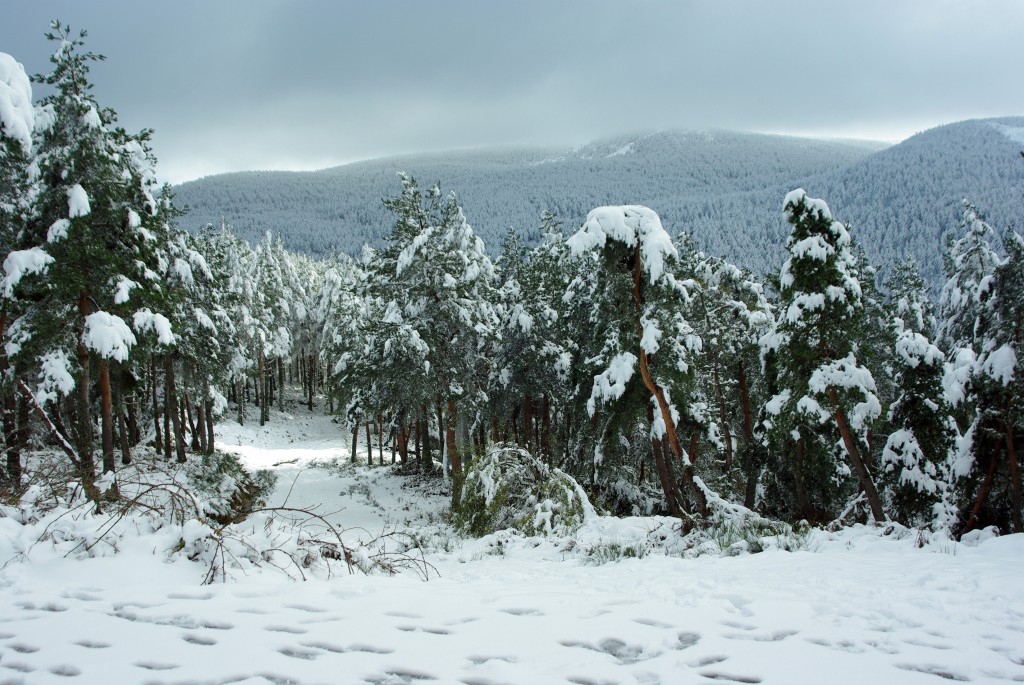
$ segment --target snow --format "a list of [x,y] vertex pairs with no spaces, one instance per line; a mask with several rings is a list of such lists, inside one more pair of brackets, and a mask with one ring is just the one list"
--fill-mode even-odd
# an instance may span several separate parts
[[787,216],[791,216],[792,212],[791,208],[796,208],[802,201],[812,212],[816,212],[821,219],[832,219],[832,215],[827,203],[823,200],[808,197],[806,191],[802,188],[798,188],[788,193],[784,198],[783,207]]
[[47,235],[47,242],[53,244],[67,238],[69,229],[71,225],[70,219],[62,218],[55,221],[48,230]]
[[634,374],[638,360],[637,356],[629,352],[622,352],[614,357],[602,373],[594,377],[591,396],[587,405],[589,415],[593,416],[596,411],[596,401],[606,403],[617,399],[622,396],[626,389],[627,384]]
[[133,314],[133,326],[137,332],[144,332],[151,331],[156,333],[158,340],[161,345],[169,346],[174,344],[174,335],[170,322],[164,315],[152,312],[147,308],[145,308]]
[[1017,364],[1017,359],[1013,348],[1005,344],[980,359],[978,365],[978,372],[982,373],[990,378],[999,382],[1004,386],[1008,386],[1015,378],[1015,368]]
[[126,323],[119,317],[104,311],[98,311],[86,316],[83,337],[83,341],[86,347],[96,352],[103,358],[123,362],[128,360],[130,348],[136,344],[136,338]]
[[[931,684],[947,680],[992,683],[1018,680],[1024,671],[1020,627],[1024,590],[1018,581],[1024,537],[980,531],[959,543],[897,527],[857,527],[834,534],[814,531],[802,542],[781,534],[762,554],[743,553],[743,543],[709,539],[690,553],[675,547],[677,522],[664,517],[590,518],[572,541],[498,533],[474,541],[456,538],[438,521],[448,497],[413,486],[386,467],[349,466],[345,432],[328,418],[300,411],[274,415],[266,427],[218,424],[218,444],[281,476],[273,504],[314,505],[347,528],[348,538],[369,537],[391,527],[415,526],[428,544],[429,580],[409,571],[393,576],[342,573],[297,583],[267,565],[210,586],[200,586],[205,569],[171,548],[199,544],[208,530],[199,523],[122,538],[119,553],[65,559],[59,544],[39,540],[41,527],[23,526],[10,516],[0,519],[0,678],[33,683],[79,682],[400,683],[728,683]],[[314,468],[315,460],[337,458],[341,467]],[[66,516],[61,532],[86,523]]]
[[131,290],[140,287],[138,283],[120,274],[117,278],[117,283],[115,288],[114,303],[119,305],[129,302]]
[[4,297],[12,299],[14,290],[25,275],[42,273],[55,260],[40,247],[34,247],[26,250],[18,250],[10,252],[4,261],[3,266],[5,275],[0,284],[3,288]]
[[75,184],[68,189],[69,218],[75,218],[85,216],[89,214],[91,210],[88,196],[86,192],[80,184]]
[[71,371],[72,363],[63,350],[56,350],[47,353],[39,358],[40,370],[40,381],[38,389],[34,394],[36,400],[41,406],[47,401],[56,399],[57,395],[66,396],[70,395],[75,386],[75,381]]
[[665,271],[664,259],[678,256],[677,251],[656,212],[646,207],[637,205],[599,207],[590,211],[582,228],[565,242],[574,256],[602,249],[609,239],[623,243],[628,247],[634,247],[639,243],[643,267],[653,283],[659,281]]
[[18,141],[27,155],[32,149],[32,135],[35,125],[35,114],[32,98],[31,82],[22,65],[7,53],[0,52],[0,129],[5,135]]
[[928,367],[944,362],[944,355],[940,350],[929,342],[926,337],[908,328],[900,333],[895,346],[896,353],[908,367],[915,368],[922,362]]

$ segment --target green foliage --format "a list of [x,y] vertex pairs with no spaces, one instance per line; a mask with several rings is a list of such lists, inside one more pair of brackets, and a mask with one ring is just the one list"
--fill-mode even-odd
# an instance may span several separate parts
[[456,527],[465,533],[478,537],[511,527],[527,535],[542,535],[571,532],[579,527],[592,507],[576,481],[558,469],[549,467],[523,449],[503,444],[492,446],[485,456],[473,462],[463,479],[458,509],[453,512]]

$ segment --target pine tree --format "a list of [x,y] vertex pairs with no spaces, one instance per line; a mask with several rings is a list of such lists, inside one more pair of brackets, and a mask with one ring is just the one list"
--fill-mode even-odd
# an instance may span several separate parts
[[656,213],[643,206],[601,207],[590,212],[584,226],[567,241],[572,254],[586,261],[592,276],[581,284],[573,284],[565,297],[573,298],[579,288],[589,309],[590,348],[584,352],[594,380],[586,404],[588,414],[601,426],[594,447],[594,470],[600,469],[607,449],[632,433],[634,425],[647,419],[650,439],[668,449],[654,448],[655,461],[667,506],[674,515],[708,513],[709,491],[694,473],[690,453],[683,448],[677,428],[688,407],[678,403],[689,396],[694,383],[694,365],[703,345],[685,313],[693,301],[692,286],[677,279],[678,253]]
[[899,394],[889,408],[888,419],[891,429],[881,455],[881,478],[886,488],[887,510],[898,520],[908,525],[950,527],[955,524],[956,514],[952,509],[950,461],[957,436],[955,422],[942,385],[945,356],[927,337],[934,328],[935,319],[926,286],[912,261],[898,264],[888,284],[896,316],[892,322],[896,337],[891,350],[892,381]]
[[93,430],[90,385],[94,371],[98,373],[100,389],[104,468],[112,468],[110,363],[126,361],[136,338],[122,316],[129,308],[134,289],[152,288],[153,232],[159,224],[157,202],[154,196],[153,157],[148,147],[149,131],[132,135],[115,126],[116,114],[96,104],[87,78],[90,64],[103,58],[90,52],[81,53],[86,32],[73,36],[69,28],[55,21],[47,37],[60,45],[51,59],[54,71],[36,79],[53,87],[54,92],[40,102],[48,122],[41,128],[37,149],[40,184],[32,221],[25,232],[26,240],[51,261],[47,277],[31,281],[32,305],[17,321],[20,354],[47,358],[40,384],[68,392],[66,378],[74,377],[76,462],[84,489],[91,499],[99,499],[94,484]]
[[[850,466],[877,522],[885,518],[866,458],[870,423],[881,414],[873,376],[859,361],[856,333],[863,330],[862,291],[850,234],[842,223],[834,221],[825,201],[810,198],[800,188],[787,195],[783,205],[792,230],[786,246],[790,254],[780,273],[781,299],[775,331],[762,339],[762,350],[775,377],[776,393],[766,405],[775,449],[784,456],[781,472],[783,490],[794,497],[790,510],[800,517],[820,520],[837,515],[841,501],[849,496]],[[844,451],[849,465],[841,458]]]

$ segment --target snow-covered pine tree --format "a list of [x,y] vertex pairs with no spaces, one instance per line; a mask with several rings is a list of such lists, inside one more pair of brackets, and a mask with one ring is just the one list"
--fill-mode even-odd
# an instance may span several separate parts
[[[782,458],[776,473],[783,496],[790,498],[789,511],[799,517],[823,521],[838,515],[843,502],[856,494],[855,482],[859,485],[877,522],[885,518],[867,458],[869,424],[881,414],[872,373],[859,362],[857,336],[863,329],[862,287],[857,277],[858,262],[853,251],[850,234],[842,223],[834,220],[825,201],[809,198],[802,188],[787,194],[783,206],[792,231],[786,245],[790,256],[780,270],[781,301],[774,331],[762,338],[762,350],[769,372],[774,374],[775,395],[766,403],[774,449]],[[857,477],[851,482],[851,465]]]
[[[473,233],[454,195],[442,196],[440,186],[434,185],[424,194],[411,176],[400,174],[403,190],[399,197],[385,200],[385,206],[397,216],[387,247],[381,251],[369,278],[371,294],[385,304],[381,322],[398,330],[408,327],[426,347],[426,362],[422,368],[403,369],[409,376],[407,382],[422,378],[426,396],[436,406],[439,417],[443,412],[448,462],[457,480],[461,474],[461,456],[457,429],[460,412],[467,430],[469,419],[477,415],[476,409],[485,398],[481,391],[486,381],[486,364],[483,356],[486,340],[495,334],[497,318],[494,308],[494,268],[482,241]],[[468,436],[468,429],[461,438],[463,442]],[[453,493],[457,501],[458,486]]]
[[928,338],[934,329],[934,308],[928,295],[927,287],[913,262],[900,262],[887,284],[894,313],[893,326],[895,337],[890,353],[892,374],[897,396],[890,406],[888,416],[890,431],[882,451],[880,480],[884,483],[886,508],[895,519],[907,525],[950,528],[956,521],[950,486],[950,460],[957,436],[955,422],[942,385],[945,356]]
[[73,432],[80,480],[90,499],[100,497],[94,485],[93,429],[90,393],[94,357],[98,362],[104,468],[113,468],[110,363],[126,361],[136,338],[121,315],[131,310],[132,291],[152,287],[153,231],[158,223],[158,204],[152,193],[155,187],[148,131],[133,135],[114,127],[117,115],[97,104],[87,78],[90,64],[103,57],[81,50],[86,32],[73,36],[69,28],[55,21],[47,37],[59,45],[52,58],[53,72],[37,78],[54,89],[40,104],[45,124],[36,128],[39,135],[36,151],[41,183],[33,218],[26,232],[26,242],[51,262],[47,274],[22,285],[32,289],[32,306],[14,323],[19,354],[49,360],[41,366],[40,389],[51,398],[75,392],[75,427]]
[[754,508],[758,482],[765,462],[763,429],[756,420],[755,407],[760,405],[759,340],[771,327],[774,313],[763,287],[753,275],[721,258],[713,257],[694,250],[685,235],[677,239],[678,250],[692,266],[688,270],[701,287],[697,290],[694,325],[704,344],[698,385],[710,389],[711,401],[709,426],[711,442],[716,448],[715,458],[721,469],[706,469],[709,479],[715,478],[719,492],[731,492],[750,509]]
[[1024,532],[1024,497],[1017,441],[1024,423],[1024,369],[1021,364],[1024,354],[1024,240],[1017,231],[1010,231],[1005,241],[1006,257],[996,268],[990,292],[976,330],[980,354],[974,368],[974,398],[977,414],[973,432],[974,438],[975,480],[982,471],[985,475],[979,489],[979,494],[967,528],[977,526],[982,520],[1016,532]]
[[566,381],[571,363],[563,328],[565,307],[561,297],[565,290],[567,273],[564,269],[566,248],[558,223],[549,212],[542,216],[542,244],[533,249],[526,249],[513,229],[509,231],[498,263],[500,339],[495,339],[490,353],[493,360],[488,391],[492,440],[512,440],[551,463],[554,449],[553,416],[565,406],[567,397]]
[[952,468],[963,532],[983,524],[1013,525],[1013,511],[1006,496],[1012,488],[1013,477],[1006,449],[1006,424],[998,418],[1003,388],[1002,378],[995,370],[1014,366],[999,356],[1007,351],[1002,342],[1000,308],[1005,307],[995,288],[999,271],[1007,267],[994,248],[997,238],[992,228],[968,201],[963,200],[962,236],[950,241],[946,257],[947,281],[943,287],[940,305],[939,343],[951,360],[944,382],[947,396],[954,407],[961,434]]
[[592,209],[582,228],[566,241],[573,255],[586,261],[593,276],[581,284],[575,281],[565,296],[571,300],[581,290],[589,308],[590,346],[583,354],[593,377],[586,411],[601,426],[593,448],[595,481],[607,451],[631,434],[634,425],[647,421],[650,439],[666,443],[669,451],[655,448],[656,466],[670,512],[707,515],[709,491],[694,473],[689,453],[682,447],[677,428],[685,408],[678,405],[679,398],[688,398],[694,379],[694,363],[703,345],[686,316],[697,283],[679,281],[676,276],[678,253],[656,212],[641,206],[623,206]]
[[[10,55],[0,52],[0,249],[6,257],[20,247],[19,235],[29,220],[33,175],[31,171],[33,134],[35,127],[35,113],[30,80],[23,67]],[[22,469],[21,460],[25,431],[19,424],[17,380],[21,378],[21,370],[12,368],[5,347],[0,344],[0,404],[5,452],[5,471],[0,472],[0,482],[14,489],[20,486]],[[0,289],[0,331],[6,331],[8,322],[17,318],[21,313],[13,291],[5,286],[12,278],[16,280],[23,268],[43,268],[43,264],[30,254],[27,262],[21,262],[16,256],[4,262],[4,287]],[[21,411],[21,424],[25,423],[27,412]],[[24,410],[27,401],[23,396],[20,401]]]

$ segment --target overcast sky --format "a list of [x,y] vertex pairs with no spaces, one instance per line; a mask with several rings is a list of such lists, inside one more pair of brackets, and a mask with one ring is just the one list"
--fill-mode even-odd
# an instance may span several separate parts
[[52,17],[89,31],[88,48],[109,58],[91,71],[100,104],[116,109],[126,129],[152,128],[161,177],[173,183],[217,172],[250,169],[312,169],[384,155],[495,144],[579,144],[604,135],[673,127],[729,129],[896,141],[935,125],[968,118],[1024,114],[1024,0],[820,0],[792,1],[580,0],[500,1],[183,0],[0,0],[0,51],[11,53],[32,73],[47,70],[52,47],[42,38]]

